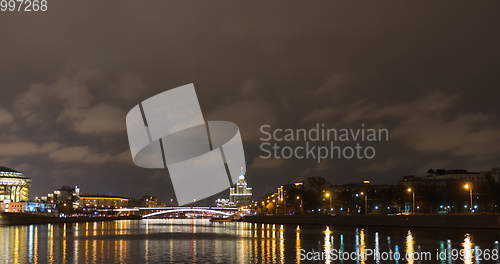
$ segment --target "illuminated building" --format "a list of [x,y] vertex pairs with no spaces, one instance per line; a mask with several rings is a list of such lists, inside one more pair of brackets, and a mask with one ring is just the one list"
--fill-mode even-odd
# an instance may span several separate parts
[[247,188],[247,183],[242,169],[238,180],[235,186],[235,187],[230,188],[230,202],[233,203],[238,206],[245,205],[251,203],[252,195],[252,188],[248,187]]
[[415,186],[432,185],[445,188],[449,182],[467,182],[471,183],[475,186],[483,186],[494,183],[496,184],[500,183],[500,168],[494,168],[488,171],[475,172],[459,169],[450,170],[442,169],[436,169],[438,170],[431,169],[425,174],[417,176],[415,175],[411,175],[402,177],[401,183],[406,186]]
[[228,199],[220,198],[216,200],[215,203],[217,207],[235,207],[235,204]]
[[61,204],[65,206],[68,204],[74,208],[78,208],[79,204],[80,194],[80,190],[78,186],[72,187],[68,186],[64,186],[59,189],[53,191],[53,192],[39,198],[35,196],[35,201],[48,203],[55,204]]
[[8,201],[13,202],[28,201],[28,194],[30,186],[31,179],[22,173],[9,168],[4,167],[0,167],[0,201]]
[[41,203],[35,202],[4,202],[0,203],[0,211],[7,212],[13,212],[34,213],[54,213],[56,212],[56,208],[54,204]]
[[150,195],[145,195],[140,199],[139,204],[139,206],[144,207],[161,207],[166,206],[166,203],[162,201],[160,201],[157,197]]
[[86,195],[84,196],[80,196],[80,198],[79,202],[81,207],[90,208],[118,208],[127,207],[128,205],[129,199],[127,198],[114,196],[90,195]]
[[474,183],[475,185],[484,184],[488,184],[488,178],[485,173],[477,172],[472,172],[465,170],[451,170],[440,169],[436,170],[429,170],[428,173],[429,173],[428,178],[432,180],[437,180],[465,181]]

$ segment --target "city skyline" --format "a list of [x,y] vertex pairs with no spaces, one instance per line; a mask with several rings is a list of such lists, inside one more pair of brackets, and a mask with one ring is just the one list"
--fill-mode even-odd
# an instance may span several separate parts
[[[59,12],[50,12],[42,16],[1,16],[2,24],[17,26],[0,28],[0,34],[8,37],[1,43],[5,50],[17,50],[3,55],[0,65],[3,95],[0,99],[0,165],[20,171],[32,178],[32,194],[43,194],[64,185],[77,185],[89,192],[137,197],[147,192],[164,200],[173,198],[167,171],[141,169],[132,165],[125,130],[125,114],[136,102],[169,88],[194,82],[208,120],[229,120],[239,126],[244,143],[248,169],[247,180],[257,196],[273,191],[276,186],[311,176],[321,176],[336,184],[355,182],[368,178],[374,182],[391,183],[405,175],[423,173],[431,168],[485,170],[500,166],[497,146],[500,141],[498,98],[498,64],[500,37],[490,30],[499,21],[493,7],[479,4],[472,8],[450,8],[444,3],[435,3],[432,9],[421,3],[368,3],[362,8],[354,8],[348,4],[330,3],[325,6],[305,6],[289,3],[285,11],[279,3],[270,3],[264,8],[256,6],[230,7],[212,3],[171,3],[153,11],[130,5],[121,6],[122,13],[136,18],[131,19],[115,14],[113,4],[101,3],[100,15],[89,21],[88,13],[95,11],[92,6],[75,3],[64,3],[65,8],[73,9],[72,16]],[[259,126],[267,124],[282,128],[308,128],[319,122],[335,127],[381,126],[391,130],[391,140],[377,147],[377,159],[369,161],[326,160],[318,164],[315,160],[259,160]],[[63,4],[53,2],[53,10]]]
[[358,3],[350,1],[147,1],[96,1],[0,0],[0,173],[0,263],[373,263],[500,263],[500,107],[500,36],[495,30],[500,23],[500,1],[371,1]]

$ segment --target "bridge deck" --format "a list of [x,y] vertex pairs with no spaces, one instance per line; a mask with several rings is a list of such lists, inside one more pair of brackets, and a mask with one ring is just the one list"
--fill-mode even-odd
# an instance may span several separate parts
[[104,212],[108,211],[117,212],[136,211],[157,210],[167,211],[172,210],[179,210],[190,209],[194,211],[203,210],[207,210],[234,211],[238,211],[238,208],[234,208],[230,207],[231,208],[221,207],[136,207],[134,208],[127,208],[105,209],[99,209],[96,211],[100,211]]

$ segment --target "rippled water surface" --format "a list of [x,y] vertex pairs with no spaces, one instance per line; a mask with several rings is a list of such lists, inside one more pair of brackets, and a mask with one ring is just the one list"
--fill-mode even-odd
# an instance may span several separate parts
[[0,263],[497,263],[500,237],[500,232],[491,230],[388,229],[372,228],[342,228],[319,226],[268,225],[244,223],[211,223],[207,220],[197,219],[152,219],[136,221],[121,221],[67,224],[32,225],[26,226],[0,226]]

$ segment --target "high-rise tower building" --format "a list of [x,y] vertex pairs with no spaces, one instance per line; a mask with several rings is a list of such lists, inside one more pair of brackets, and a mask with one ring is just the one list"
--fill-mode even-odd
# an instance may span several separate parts
[[235,186],[231,188],[230,189],[230,202],[234,203],[237,206],[247,205],[247,204],[251,203],[252,197],[252,188],[248,187],[246,182],[244,172],[242,167],[241,172],[239,178]]

